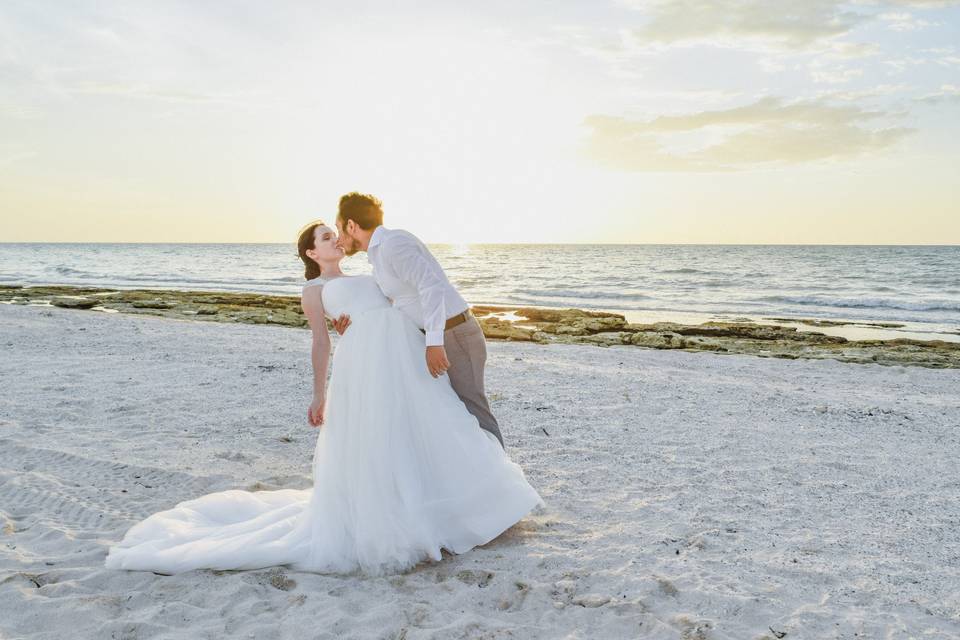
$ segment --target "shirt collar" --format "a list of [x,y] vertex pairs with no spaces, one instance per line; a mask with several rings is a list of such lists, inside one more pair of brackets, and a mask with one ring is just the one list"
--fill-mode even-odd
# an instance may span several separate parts
[[384,234],[388,231],[381,225],[375,229],[370,238],[368,245],[368,251],[373,248],[380,244],[384,238]]

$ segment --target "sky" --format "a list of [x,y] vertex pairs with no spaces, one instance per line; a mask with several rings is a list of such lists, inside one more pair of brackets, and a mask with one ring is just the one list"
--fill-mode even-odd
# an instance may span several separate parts
[[383,200],[386,226],[407,229],[429,242],[960,244],[960,0],[551,0],[463,2],[119,1],[3,1],[0,5],[0,242],[292,242],[303,224],[318,218],[333,222],[339,196],[351,190],[371,193]]

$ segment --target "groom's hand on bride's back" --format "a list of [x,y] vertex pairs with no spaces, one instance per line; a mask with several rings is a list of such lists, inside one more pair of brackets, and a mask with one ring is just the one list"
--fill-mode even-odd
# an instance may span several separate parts
[[435,346],[426,346],[426,362],[428,370],[433,377],[436,378],[443,374],[449,368],[450,364],[446,355],[445,348],[441,345]]
[[339,318],[332,320],[332,324],[337,333],[342,336],[346,330],[350,323],[350,319],[349,315],[343,314]]

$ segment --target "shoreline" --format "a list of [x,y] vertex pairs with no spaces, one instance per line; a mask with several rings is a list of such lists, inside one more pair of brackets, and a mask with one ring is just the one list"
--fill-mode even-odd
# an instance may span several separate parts
[[[592,310],[496,305],[472,305],[488,339],[539,343],[582,344],[601,346],[632,346],[660,349],[699,351],[791,359],[833,359],[845,362],[960,369],[960,341],[906,338],[864,339],[864,331],[886,332],[905,325],[893,322],[840,321],[832,319],[734,316],[729,320],[709,320],[695,324],[651,318],[654,322],[634,322],[636,315]],[[267,324],[295,327],[307,327],[298,296],[162,289],[122,289],[60,285],[40,286],[0,285],[0,304],[47,306],[226,323]]]

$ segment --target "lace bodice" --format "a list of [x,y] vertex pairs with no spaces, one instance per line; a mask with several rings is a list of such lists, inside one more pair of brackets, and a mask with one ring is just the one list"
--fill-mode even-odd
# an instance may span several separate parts
[[390,307],[390,301],[382,292],[373,277],[369,275],[360,275],[356,276],[344,276],[328,279],[321,277],[310,280],[304,285],[304,289],[311,286],[323,286],[321,293],[325,315],[331,318],[336,318],[343,314],[354,316],[369,310]]

